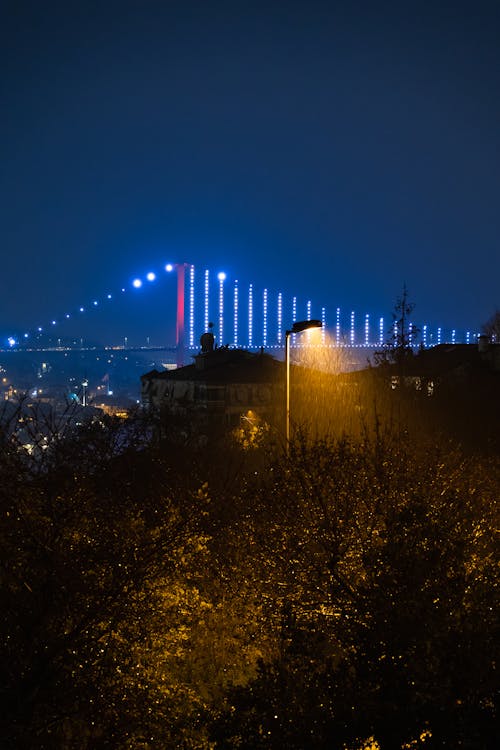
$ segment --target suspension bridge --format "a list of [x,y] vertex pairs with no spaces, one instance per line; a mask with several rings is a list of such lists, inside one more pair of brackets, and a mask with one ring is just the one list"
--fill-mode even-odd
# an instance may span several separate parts
[[[176,278],[175,293],[170,283],[168,294],[175,294],[175,341],[162,347],[144,346],[139,349],[176,349],[178,365],[182,363],[186,352],[198,349],[199,336],[211,327],[218,346],[253,349],[278,350],[283,349],[286,329],[298,320],[320,319],[322,324],[320,346],[373,349],[382,347],[391,332],[392,320],[387,321],[382,317],[336,307],[331,309],[294,294],[288,295],[251,282],[240,284],[237,278],[229,280],[225,272],[206,268],[200,271],[192,263],[166,263],[140,276],[133,277],[127,285],[106,293],[29,329],[11,334],[3,344],[3,349],[16,350],[36,349],[44,351],[64,348],[63,337],[73,321],[80,319],[91,310],[97,311],[103,306],[110,305],[118,298],[127,298],[160,282],[163,275],[172,275]],[[444,343],[472,343],[477,337],[476,333],[410,322],[408,333],[411,342],[412,331],[419,331],[418,344],[426,347]],[[307,337],[292,338],[292,346],[308,346]],[[126,338],[122,346],[113,348],[136,350],[140,347],[129,347]]]

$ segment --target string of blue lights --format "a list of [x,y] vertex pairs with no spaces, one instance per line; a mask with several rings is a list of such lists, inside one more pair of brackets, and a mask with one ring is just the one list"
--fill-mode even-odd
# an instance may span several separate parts
[[[285,305],[283,292],[277,292],[275,313],[270,323],[271,295],[267,287],[262,290],[262,309],[255,307],[255,287],[251,282],[248,286],[247,310],[241,310],[241,288],[237,279],[233,282],[232,305],[232,340],[225,342],[225,284],[227,277],[226,272],[217,272],[216,310],[217,327],[214,331],[218,343],[244,348],[282,348],[284,340],[283,320],[289,315],[291,324],[298,320],[298,302],[296,296],[290,297],[289,310]],[[36,326],[18,335],[9,336],[6,342],[9,348],[20,347],[60,329],[62,325],[116,299],[159,281],[162,274],[170,274],[177,270],[179,280],[179,269],[188,270],[187,283],[188,328],[187,347],[193,349],[196,345],[196,321],[201,317],[203,321],[203,332],[208,330],[214,306],[211,291],[211,270],[205,269],[203,275],[203,316],[196,316],[197,309],[200,305],[196,296],[195,281],[195,266],[191,264],[166,263],[160,270],[150,270],[142,276],[137,276],[116,292],[110,292],[59,316],[53,318],[46,324]],[[364,314],[362,330],[358,330],[356,311],[350,311],[347,329],[343,329],[341,309],[337,307],[335,311],[335,322],[329,331],[326,308],[321,306],[321,314],[313,317],[313,303],[308,299],[304,307],[306,320],[319,316],[322,322],[321,344],[325,346],[373,347],[383,346],[388,337],[383,317],[378,317],[376,326],[372,329],[369,313]],[[432,327],[428,323],[418,327],[410,322],[408,331],[416,346],[421,344],[424,348],[443,343],[473,343],[479,334],[468,331],[458,333],[455,329],[448,330],[440,326]],[[178,285],[177,295],[182,294],[181,312],[178,304],[178,319],[182,315],[182,329],[184,325],[185,281],[182,275],[181,290]],[[240,329],[246,317],[247,334],[245,342],[241,340]]]

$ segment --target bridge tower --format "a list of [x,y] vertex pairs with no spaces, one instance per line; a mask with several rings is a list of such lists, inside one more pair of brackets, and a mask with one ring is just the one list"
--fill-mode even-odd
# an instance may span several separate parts
[[176,326],[176,361],[177,367],[182,367],[184,363],[185,345],[185,281],[186,269],[189,265],[185,263],[176,263],[177,281],[177,303]]

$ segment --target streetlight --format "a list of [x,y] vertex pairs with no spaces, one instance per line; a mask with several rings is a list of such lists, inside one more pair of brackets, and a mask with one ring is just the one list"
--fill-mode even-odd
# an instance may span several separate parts
[[291,329],[285,331],[285,359],[286,381],[286,451],[289,452],[290,432],[290,336],[312,328],[322,328],[322,322],[317,319],[312,319],[310,320],[300,321],[294,322]]

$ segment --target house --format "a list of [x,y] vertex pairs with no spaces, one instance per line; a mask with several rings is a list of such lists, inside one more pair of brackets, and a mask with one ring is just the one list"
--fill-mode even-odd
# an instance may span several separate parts
[[252,423],[260,421],[273,422],[283,414],[284,404],[284,365],[265,352],[254,353],[244,350],[225,347],[215,348],[202,338],[202,351],[194,357],[194,363],[174,370],[160,372],[153,370],[141,376],[141,391],[142,403],[145,408],[160,415],[163,422],[176,420],[186,428],[190,427],[199,433],[211,428],[236,428],[246,421]]

